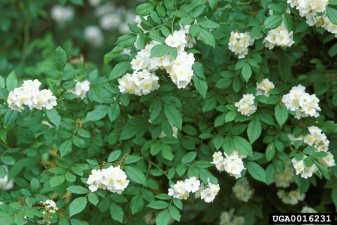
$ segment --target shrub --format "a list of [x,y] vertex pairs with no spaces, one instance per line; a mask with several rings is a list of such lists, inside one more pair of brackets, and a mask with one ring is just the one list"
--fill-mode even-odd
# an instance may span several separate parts
[[335,155],[337,144],[337,126],[334,122],[337,103],[336,61],[337,45],[333,41],[337,32],[337,1],[273,1],[161,0],[149,0],[136,8],[136,25],[128,24],[131,32],[119,37],[115,47],[103,57],[105,63],[118,62],[107,76],[98,69],[87,68],[83,60],[77,63],[67,62],[67,53],[59,46],[53,54],[54,66],[44,72],[46,81],[43,85],[37,80],[18,81],[15,72],[10,73],[0,90],[1,101],[0,158],[4,166],[0,168],[1,186],[0,224],[120,224],[167,224],[175,222],[201,224],[268,224],[268,212],[334,212],[337,199]]

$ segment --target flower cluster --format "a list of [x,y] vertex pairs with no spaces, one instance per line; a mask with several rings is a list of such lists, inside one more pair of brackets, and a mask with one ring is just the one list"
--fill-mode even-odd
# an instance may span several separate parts
[[90,82],[86,80],[85,80],[81,82],[77,82],[75,87],[73,89],[67,90],[67,93],[71,93],[75,95],[76,95],[77,99],[78,98],[84,99],[86,97],[86,93],[89,91],[90,87]]
[[199,190],[200,186],[200,180],[197,179],[197,177],[192,177],[188,179],[186,179],[183,181],[177,181],[177,183],[173,185],[170,186],[172,187],[168,189],[168,195],[178,199],[184,199],[186,200],[189,196],[190,193],[195,193]]
[[91,45],[95,47],[100,47],[103,43],[104,40],[103,35],[101,30],[98,26],[94,25],[93,26],[89,26],[85,28],[84,32],[84,36],[87,42]]
[[190,82],[194,74],[192,67],[194,63],[195,59],[193,53],[188,54],[185,50],[185,47],[193,47],[193,43],[196,41],[188,35],[188,26],[183,27],[178,31],[174,31],[173,35],[168,36],[165,41],[166,45],[177,49],[177,55],[176,60],[168,53],[160,57],[151,57],[151,51],[154,46],[160,44],[159,42],[153,41],[146,45],[144,49],[138,52],[135,58],[131,61],[132,69],[136,71],[143,71],[145,70],[150,72],[154,71],[158,69],[165,69],[170,76],[172,80],[177,86],[179,88],[185,88]]
[[235,184],[232,188],[232,189],[236,196],[239,201],[248,202],[250,198],[251,198],[254,193],[254,189],[251,188],[248,181],[246,177],[241,177],[243,178],[238,179]]
[[27,105],[31,109],[35,108],[41,110],[44,106],[48,110],[52,109],[53,107],[57,105],[56,98],[50,90],[46,89],[39,91],[39,88],[41,84],[36,78],[34,81],[30,80],[25,80],[21,87],[15,89],[9,93],[7,101],[10,109],[21,112],[21,110],[25,108],[22,106]]
[[235,105],[238,109],[238,112],[241,112],[242,115],[249,116],[256,112],[257,108],[254,104],[255,95],[254,97],[253,94],[245,94],[242,99],[238,102],[235,103]]
[[271,89],[275,88],[275,85],[270,81],[268,80],[270,79],[266,78],[262,80],[261,83],[256,83],[257,87],[256,88],[256,96],[263,95],[264,95],[268,97],[271,95],[268,93]]
[[223,157],[221,152],[219,151],[214,153],[213,156],[213,161],[210,163],[213,163],[220,172],[225,171],[236,178],[237,179],[241,177],[241,171],[245,169],[243,163],[242,159],[248,157],[245,155],[241,155],[238,151],[234,150],[229,157],[225,152],[224,155],[226,157]]
[[333,24],[329,19],[326,13],[326,8],[329,2],[328,0],[304,0],[300,1],[294,0],[288,0],[287,3],[289,3],[291,7],[296,8],[299,12],[300,16],[305,17],[306,17],[306,23],[310,26],[314,26],[321,27],[335,35],[337,38],[337,25]]
[[210,183],[209,179],[208,179],[206,187],[204,184],[200,184],[200,182],[197,177],[192,177],[188,179],[186,179],[183,181],[179,181],[168,189],[168,195],[178,199],[184,199],[186,200],[189,196],[190,193],[195,193],[195,197],[203,199],[206,203],[212,202],[218,193],[220,189],[219,184],[215,185],[215,184]]
[[219,183],[218,185],[210,183],[209,179],[208,177],[207,184],[208,185],[201,184],[200,189],[195,193],[195,197],[198,198],[200,197],[202,199],[207,203],[213,202],[213,201],[218,193],[220,189]]
[[305,193],[301,194],[300,193],[299,189],[295,190],[293,190],[289,192],[285,192],[284,190],[280,190],[277,192],[277,196],[281,199],[283,203],[293,205],[298,204],[299,201],[303,201],[305,197]]
[[294,182],[294,178],[295,172],[293,168],[288,168],[288,166],[291,162],[286,160],[285,165],[284,173],[283,173],[278,170],[276,170],[276,173],[274,181],[276,186],[277,187],[281,187],[285,188],[289,187],[292,182]]
[[57,24],[62,25],[66,22],[72,20],[74,16],[74,10],[72,6],[66,6],[56,5],[52,7],[51,12],[51,17]]
[[234,215],[234,210],[232,207],[228,212],[226,211],[222,212],[220,217],[220,221],[219,225],[244,225],[245,223],[244,218],[245,217],[241,216]]
[[120,92],[124,93],[135,94],[140,96],[142,95],[146,95],[155,90],[157,90],[160,86],[158,82],[159,78],[155,75],[151,73],[146,70],[141,70],[143,71],[134,71],[133,74],[126,73],[123,77],[118,79]]
[[305,92],[305,87],[301,85],[299,85],[292,88],[289,93],[283,96],[282,101],[284,103],[288,110],[296,112],[296,118],[299,119],[302,117],[310,117],[308,116],[314,117],[312,116],[318,117],[319,115],[318,111],[322,111],[318,104],[319,100],[314,93],[312,96]]
[[[326,157],[319,159],[320,164],[327,168],[327,167],[331,167],[336,165],[335,163],[334,156],[329,152],[328,151],[329,147],[329,143],[330,143],[325,134],[326,133],[323,133],[321,129],[315,126],[310,126],[312,127],[308,127],[308,129],[309,133],[305,136],[300,136],[296,138],[291,134],[288,134],[288,137],[291,142],[291,144],[294,144],[297,140],[302,145],[306,145],[316,148],[315,152],[324,152],[328,154]],[[312,177],[312,173],[316,172],[318,166],[314,165],[309,168],[305,167],[303,159],[307,157],[305,156],[302,160],[298,161],[295,159],[292,160],[294,168],[295,168],[297,174],[301,173],[302,178]]]
[[92,170],[92,173],[87,181],[87,184],[90,184],[89,188],[91,192],[97,191],[99,187],[100,188],[104,190],[108,189],[110,192],[121,194],[128,185],[130,181],[128,179],[127,181],[127,176],[125,172],[121,170],[119,165],[116,167],[111,166],[107,169],[97,170]]
[[241,33],[237,31],[235,32],[232,31],[230,36],[228,46],[229,44],[229,48],[236,56],[237,54],[239,59],[244,58],[248,53],[248,47],[253,45],[256,39],[262,37],[262,33],[261,35],[257,37],[252,39],[250,36],[250,32]]
[[45,202],[41,201],[39,202],[46,206],[45,207],[46,211],[44,211],[42,212],[43,216],[43,222],[47,224],[51,224],[52,223],[51,221],[53,218],[52,213],[56,213],[56,212],[58,209],[58,207],[57,207],[55,202],[54,201],[50,199],[51,200],[46,200]]
[[308,206],[304,206],[301,211],[301,213],[316,213],[318,212],[314,209]]
[[286,28],[282,21],[280,26],[275,29],[270,30],[265,38],[263,42],[264,43],[266,48],[272,49],[276,46],[278,46],[284,48],[289,47],[296,42],[293,41],[293,31],[289,32]]
[[44,207],[51,213],[55,213],[58,209],[58,207],[57,207],[55,202],[54,201],[50,199],[51,200],[46,200],[45,202],[41,201],[39,202],[41,203],[46,206]]
[[14,186],[14,180],[12,179],[8,181],[8,168],[5,166],[1,166],[4,167],[6,170],[6,174],[4,178],[0,178],[0,190],[6,191],[12,189]]
[[309,167],[307,167],[304,163],[305,158],[307,158],[307,156],[303,156],[303,158],[302,159],[298,161],[294,158],[291,160],[294,168],[296,172],[297,176],[299,173],[303,179],[304,178],[306,179],[312,176],[318,169],[318,167],[314,164],[313,164]]
[[331,152],[326,152],[328,155],[325,157],[321,159],[318,159],[321,165],[325,167],[326,168],[334,166],[336,166],[336,164],[334,158],[334,157]]

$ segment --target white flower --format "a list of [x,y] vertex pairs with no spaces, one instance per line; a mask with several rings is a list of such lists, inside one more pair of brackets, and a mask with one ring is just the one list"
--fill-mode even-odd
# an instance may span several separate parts
[[253,39],[250,38],[250,34],[249,32],[243,33],[235,32],[231,32],[231,36],[230,36],[228,45],[230,50],[231,50],[236,56],[237,54],[239,59],[244,58],[248,53],[248,47],[254,44],[255,40],[260,37]]
[[270,30],[267,35],[263,42],[264,43],[266,48],[272,49],[276,46],[278,46],[284,48],[289,47],[296,42],[293,41],[293,32],[288,32],[288,31],[283,23],[283,21],[280,26],[275,29]]
[[198,191],[200,186],[200,179],[199,181],[196,177],[192,177],[190,178],[185,180],[185,189],[189,192],[190,192],[194,193]]
[[281,187],[285,188],[289,187],[292,182],[294,182],[294,172],[295,172],[293,168],[287,168],[287,167],[290,163],[290,161],[286,161],[288,162],[285,162],[285,166],[284,173],[282,173],[278,170],[276,170],[276,173],[274,181],[276,185],[276,187]]
[[267,96],[268,97],[271,95],[268,92],[276,86],[270,81],[268,80],[270,79],[266,78],[262,80],[261,83],[256,83],[257,87],[256,88],[256,96],[263,95]]
[[115,193],[121,194],[127,187],[130,181],[128,179],[127,181],[127,176],[125,172],[121,170],[119,165],[116,167],[111,166],[107,169],[97,170],[92,170],[92,174],[88,177],[87,184],[89,184],[89,188],[91,192],[98,191],[96,190],[101,189],[106,190],[107,189],[112,192]]
[[236,196],[239,201],[241,201],[248,202],[250,198],[251,198],[254,192],[254,189],[251,189],[251,188],[248,181],[246,177],[244,177],[239,179],[238,179],[234,186],[233,185],[232,189]]
[[63,25],[65,22],[70,21],[73,19],[74,15],[74,10],[72,6],[64,6],[56,5],[52,7],[51,12],[51,18],[56,22],[59,24]]
[[305,193],[301,194],[300,193],[299,189],[295,190],[293,190],[289,192],[285,192],[284,190],[280,190],[277,192],[277,196],[281,199],[283,203],[293,205],[298,204],[299,201],[303,201],[305,197]]
[[314,95],[310,95],[307,93],[305,93],[305,89],[306,88],[301,85],[299,85],[292,88],[289,93],[283,96],[282,101],[284,103],[288,110],[297,112],[296,113],[296,118],[299,119],[302,117],[309,117],[307,116],[318,117],[319,115],[318,111],[322,111],[321,110],[318,104],[319,103],[319,99]]
[[1,166],[4,167],[6,170],[6,174],[4,178],[0,178],[0,190],[7,191],[13,188],[14,186],[14,180],[12,179],[8,180],[8,168],[5,166]]
[[76,95],[77,99],[78,98],[84,99],[86,97],[86,93],[89,91],[90,87],[90,82],[86,80],[85,80],[81,82],[77,82],[75,87],[73,89],[67,90],[67,93],[71,93],[75,95]]
[[242,115],[249,116],[256,112],[257,108],[254,104],[254,101],[255,97],[251,94],[245,94],[242,99],[238,102],[235,103],[235,105],[238,109],[239,113],[240,111]]
[[174,48],[178,48],[178,46],[181,46],[180,50],[184,50],[182,49],[184,48],[186,43],[187,43],[186,39],[186,35],[184,31],[175,31],[174,30],[173,35],[169,35],[165,40],[166,45],[167,45]]
[[41,203],[46,206],[44,207],[52,213],[55,213],[58,208],[56,205],[56,203],[51,199],[47,200],[45,202],[41,201],[39,202]]
[[103,43],[103,36],[102,32],[98,26],[89,26],[85,28],[84,32],[84,36],[87,41],[90,44],[95,47],[100,47]]
[[303,206],[302,211],[301,209],[301,213],[317,213],[317,211],[316,210],[312,208],[307,206]]
[[21,87],[15,89],[9,93],[7,101],[11,109],[21,112],[22,109],[24,109],[24,105],[27,105],[31,109],[35,108],[41,110],[44,106],[48,110],[52,109],[53,107],[57,105],[56,97],[52,93],[50,90],[46,89],[39,91],[39,87],[41,84],[37,79],[33,81],[31,80],[26,80]]

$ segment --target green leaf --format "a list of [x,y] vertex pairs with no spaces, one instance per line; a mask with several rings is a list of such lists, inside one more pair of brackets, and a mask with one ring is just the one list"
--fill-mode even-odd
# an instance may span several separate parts
[[316,160],[314,160],[315,165],[316,164],[320,171],[327,180],[330,180],[329,171],[329,170],[324,167]]
[[116,45],[126,48],[127,48],[133,45],[137,39],[137,35],[129,33],[119,37],[116,43]]
[[57,129],[58,128],[61,122],[61,117],[55,109],[49,109],[51,110],[47,110],[46,114],[48,118],[52,123],[56,125]]
[[109,107],[106,105],[100,105],[96,107],[95,108],[95,109],[87,114],[86,119],[89,121],[96,121],[100,120],[105,117],[108,113],[109,111]]
[[86,194],[90,191],[88,189],[81,186],[71,186],[66,189],[67,190],[73,193],[78,194]]
[[170,161],[172,161],[174,157],[174,155],[173,155],[171,147],[169,145],[163,144],[161,149],[161,153],[163,157],[164,158]]
[[156,57],[160,57],[164,56],[167,52],[168,50],[168,46],[164,44],[158,44],[154,46],[151,50],[151,56],[150,58]]
[[109,110],[108,114],[109,116],[110,121],[112,122],[118,118],[120,114],[120,107],[118,103],[116,103],[110,107]]
[[176,126],[180,131],[182,128],[182,117],[180,112],[174,107],[170,105],[165,105],[164,109],[164,113],[169,122]]
[[273,16],[269,16],[264,22],[264,27],[268,29],[274,29],[278,27],[282,22],[283,19],[281,15],[271,15]]
[[173,134],[173,130],[171,124],[167,121],[169,120],[163,119],[161,126],[162,131],[168,138],[172,138]]
[[13,90],[17,87],[18,83],[17,77],[15,71],[12,71],[9,75],[6,80],[6,85],[7,89],[12,90]]
[[121,207],[115,203],[113,202],[111,202],[110,208],[110,212],[111,218],[118,222],[123,223],[124,213]]
[[269,161],[270,161],[274,158],[276,150],[275,152],[275,146],[274,142],[273,142],[269,144],[266,150],[266,155],[265,153],[266,157],[266,160]]
[[249,79],[252,75],[252,70],[249,64],[247,63],[246,62],[242,68],[242,75],[246,82],[248,82]]
[[260,120],[257,116],[249,123],[247,130],[247,134],[250,142],[251,143],[253,144],[260,136],[262,132],[262,128]]
[[290,64],[289,59],[285,54],[283,50],[281,50],[279,56],[280,54],[280,57],[278,63],[278,67],[280,75],[282,79],[286,84],[289,79],[290,79],[291,75],[291,62]]
[[96,206],[97,206],[97,205],[99,201],[99,200],[96,194],[91,192],[88,194],[88,198],[89,202]]
[[53,176],[50,180],[49,182],[51,187],[54,187],[59,186],[63,184],[65,180],[65,176],[63,175],[56,175],[58,176]]
[[36,193],[40,190],[40,181],[39,183],[38,179],[34,178],[31,180],[31,187],[33,192]]
[[275,117],[280,126],[282,127],[285,122],[287,121],[288,117],[288,111],[285,105],[283,104],[282,103],[282,108],[278,103],[275,108]]
[[210,20],[204,20],[206,21],[198,22],[198,24],[202,27],[212,29],[220,27],[219,24]]
[[178,54],[177,49],[178,48],[173,48],[168,46],[168,51],[171,56],[172,56],[175,60]]
[[182,210],[183,206],[183,204],[181,200],[174,198],[173,197],[173,202],[176,207]]
[[249,156],[253,157],[252,152],[252,147],[250,143],[245,139],[239,136],[235,136],[233,139],[234,148],[240,153]]
[[331,197],[336,207],[337,207],[337,188],[333,188],[331,192]]
[[11,165],[15,165],[16,160],[12,157],[10,156],[3,156],[2,155],[1,160],[4,164]]
[[169,205],[169,203],[162,201],[152,201],[154,202],[150,202],[147,206],[147,207],[155,209],[164,209],[168,207]]
[[194,24],[190,26],[189,31],[189,33],[193,36],[191,37],[196,37],[200,32],[201,30],[197,24]]
[[131,68],[130,61],[123,61],[125,62],[121,62],[116,65],[112,70],[109,77],[109,80],[116,79],[122,76]]
[[190,152],[186,154],[182,159],[182,163],[186,164],[192,162],[196,157],[196,152]]
[[63,71],[66,65],[67,61],[67,55],[65,51],[59,46],[55,51],[54,56],[54,64],[56,69],[61,72]]
[[86,130],[79,128],[78,127],[77,132],[81,137],[86,138],[90,138],[90,132]]
[[283,21],[285,25],[285,26],[290,33],[293,29],[293,21],[291,17],[288,13],[284,13],[284,16]]
[[329,19],[331,23],[336,24],[337,26],[337,9],[336,9],[332,7],[328,6],[326,9],[326,12]]
[[129,155],[125,157],[124,163],[125,165],[133,163],[138,161],[144,157],[142,157],[133,155]]
[[150,14],[150,10],[151,12],[154,8],[154,4],[153,6],[151,3],[144,3],[140,5],[136,8],[136,14],[141,16],[145,16]]
[[250,34],[250,37],[253,38],[254,38],[260,35],[262,30],[262,27],[260,26],[255,26],[252,30]]
[[206,44],[211,46],[215,48],[215,40],[214,35],[207,31],[203,29],[201,29],[200,34],[201,37],[203,42]]
[[125,169],[125,171],[128,177],[131,181],[144,185],[146,188],[146,178],[144,174],[138,169],[135,167],[130,166],[126,166]]
[[168,224],[170,220],[170,216],[168,211],[163,211],[161,212],[160,212],[156,218],[156,225],[168,225]]
[[139,195],[134,196],[131,201],[130,204],[130,208],[132,212],[133,215],[138,212],[139,212],[143,209],[144,203],[143,196],[139,194]]
[[112,162],[118,159],[121,154],[121,150],[114,150],[116,151],[112,151],[109,156],[108,158],[108,162]]
[[61,156],[62,157],[68,155],[72,150],[72,140],[70,139],[68,140],[67,140],[60,145],[59,149]]
[[6,176],[7,172],[5,168],[1,166],[0,167],[0,178],[2,179]]
[[79,197],[77,198],[70,203],[69,208],[69,216],[72,217],[72,216],[81,212],[84,210],[87,204],[87,199],[84,197]]
[[217,0],[208,0],[209,6],[210,6],[212,10],[214,10],[217,4]]
[[201,95],[204,99],[206,98],[207,90],[208,90],[208,86],[206,81],[202,79],[197,76],[193,76],[194,84],[196,89]]
[[175,206],[171,205],[170,207],[169,205],[169,212],[172,218],[179,222],[180,222],[180,220],[181,216],[179,211]]
[[150,109],[151,114],[150,115],[150,119],[153,121],[157,118],[160,113],[162,109],[162,104],[160,100],[156,100],[158,101],[155,101],[151,104]]
[[138,34],[143,32],[144,31],[140,28],[129,23],[127,24],[131,32]]
[[265,172],[262,167],[258,164],[254,162],[248,162],[247,167],[248,171],[254,179],[261,181],[265,183],[266,183],[266,176]]
[[19,113],[18,111],[10,110],[6,112],[4,118],[4,124],[7,126],[11,125],[15,122],[17,118]]
[[266,175],[266,183],[269,185],[273,182],[275,178],[276,172],[275,166],[272,164],[270,164],[267,168],[265,173]]

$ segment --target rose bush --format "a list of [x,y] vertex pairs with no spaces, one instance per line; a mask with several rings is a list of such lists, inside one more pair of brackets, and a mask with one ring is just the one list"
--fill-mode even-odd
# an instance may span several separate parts
[[336,54],[337,12],[335,0],[272,1],[172,0],[149,0],[136,8],[135,26],[129,23],[130,33],[120,36],[113,49],[104,56],[104,63],[118,62],[108,75],[81,61],[71,61],[61,46],[55,50],[53,58],[54,64],[36,80],[18,80],[14,71],[2,82],[0,92],[1,102],[0,157],[1,161],[0,224],[148,224],[192,223],[197,224],[268,224],[268,212],[334,212],[337,204],[337,171],[334,157],[337,153],[337,126],[334,121],[337,103]]

